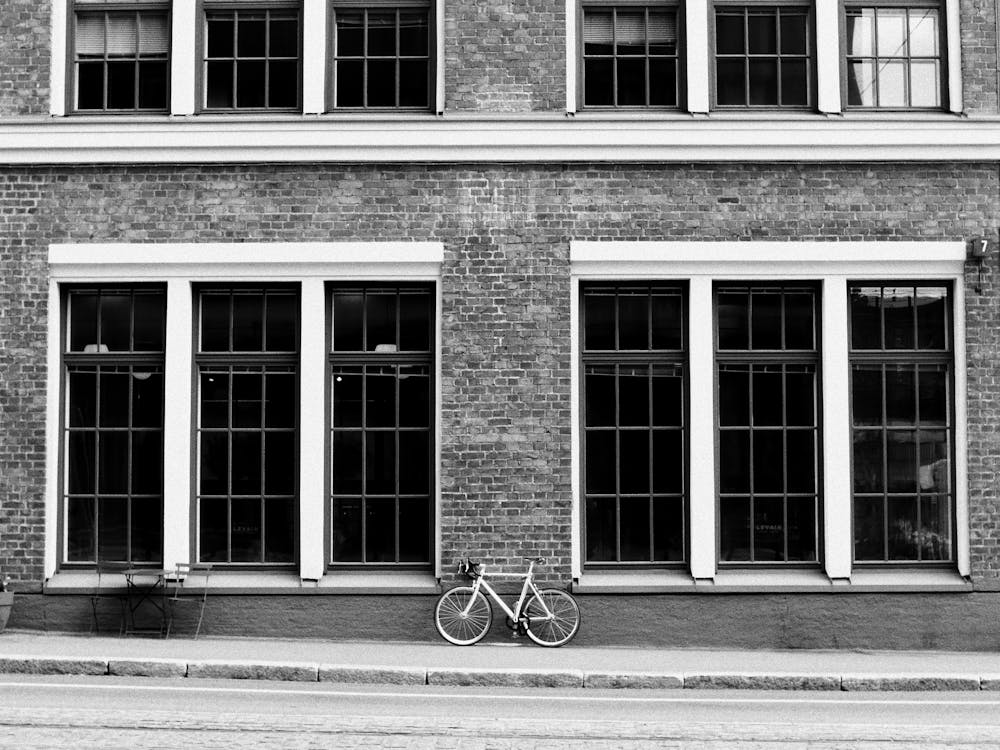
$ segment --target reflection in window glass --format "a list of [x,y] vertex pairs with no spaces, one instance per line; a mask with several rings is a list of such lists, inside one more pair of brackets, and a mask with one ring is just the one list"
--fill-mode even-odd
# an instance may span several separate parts
[[683,288],[664,285],[592,285],[583,287],[584,478],[586,557],[587,564],[681,563],[686,557],[684,530],[687,486],[684,329],[685,299]]
[[942,76],[942,57],[940,47],[939,10],[935,7],[871,7],[849,6],[845,12],[847,39],[846,77],[848,106],[870,108],[938,108],[942,106],[941,84]]
[[949,339],[950,305],[947,286],[929,285],[914,286],[851,286],[848,294],[852,319],[851,384],[853,443],[854,557],[857,562],[936,562],[952,560],[953,489],[952,485],[954,449],[950,402],[952,367]]

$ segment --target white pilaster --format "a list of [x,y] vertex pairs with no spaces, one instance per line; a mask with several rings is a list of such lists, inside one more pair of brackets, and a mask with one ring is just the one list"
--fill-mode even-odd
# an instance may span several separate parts
[[51,13],[51,47],[50,70],[50,114],[54,116],[62,116],[66,114],[66,104],[67,94],[66,89],[67,59],[67,39],[69,19],[68,8],[68,0],[52,0]]
[[712,579],[716,572],[716,494],[715,490],[716,458],[713,448],[715,427],[714,408],[714,373],[712,279],[707,276],[695,276],[690,280],[688,341],[689,359],[689,399],[690,409],[689,444],[691,448],[689,463],[690,483],[689,492],[690,522],[690,574],[696,579]]
[[840,8],[838,0],[816,0],[815,20],[816,34],[817,98],[817,107],[820,112],[829,113],[839,113],[841,109],[840,68],[840,40],[839,36]]
[[443,114],[446,108],[445,89],[445,36],[444,29],[445,7],[445,0],[435,0],[434,22],[435,26],[435,111],[439,114]]
[[171,102],[170,110],[173,115],[192,115],[196,109],[196,85],[201,56],[196,48],[197,31],[199,22],[195,0],[173,0],[171,12],[171,24],[172,30],[170,56],[170,80]]
[[955,365],[954,370],[954,389],[955,405],[954,414],[955,468],[955,507],[956,527],[954,536],[955,540],[955,554],[959,574],[966,576],[971,574],[969,520],[967,422],[967,392],[965,304],[964,286],[961,277],[954,282],[954,294],[953,305],[954,329],[953,353]]
[[964,96],[962,82],[962,67],[960,23],[959,0],[946,0],[945,7],[945,12],[948,76],[948,100],[950,112],[961,113],[964,108]]
[[566,113],[573,113],[577,112],[577,62],[580,52],[578,48],[577,29],[577,0],[566,0],[565,11],[566,23],[565,27],[566,45]]
[[304,579],[319,580],[325,571],[324,541],[326,532],[325,517],[325,484],[324,480],[326,423],[325,415],[326,371],[325,299],[324,284],[322,278],[310,278],[302,280],[301,293],[300,392],[300,454],[299,477],[300,576]]
[[304,114],[320,114],[326,110],[326,82],[327,18],[326,14],[327,0],[303,0],[303,86],[302,93]]
[[167,285],[166,339],[164,378],[164,497],[163,563],[166,568],[181,562],[193,561],[195,554],[190,545],[191,529],[192,480],[191,443],[193,434],[192,423],[192,284],[186,280],[171,279]]
[[824,545],[823,558],[827,575],[832,579],[847,578],[851,575],[852,557],[852,489],[851,484],[852,440],[848,406],[850,401],[849,339],[846,277],[832,276],[823,279],[822,300],[822,382],[817,386],[822,398],[822,454],[824,483],[823,492],[823,531]]
[[706,113],[710,110],[709,45],[709,6],[707,0],[688,0],[685,4],[686,58],[687,84],[687,107],[691,113]]
[[59,287],[57,281],[49,281],[47,333],[46,416],[46,462],[44,526],[45,546],[43,573],[45,580],[55,574],[61,548],[60,544],[58,526],[62,477],[59,471],[60,461],[60,408],[62,400],[60,384],[61,374],[61,309]]

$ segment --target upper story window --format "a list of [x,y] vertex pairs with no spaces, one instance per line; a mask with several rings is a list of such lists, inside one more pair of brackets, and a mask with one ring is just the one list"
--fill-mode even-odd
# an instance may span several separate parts
[[74,108],[79,111],[94,112],[104,111],[115,112],[166,111],[168,106],[169,59],[169,13],[166,5],[130,10],[77,1],[74,6],[72,46],[75,75]]
[[587,5],[583,9],[583,105],[589,107],[677,107],[679,102],[678,47],[678,15],[676,7],[659,4],[610,6]]
[[431,22],[429,6],[424,2],[414,4],[401,4],[395,7],[379,6],[370,8],[336,4],[333,11],[332,60],[333,109],[428,109],[431,98]]
[[204,108],[211,110],[297,110],[300,106],[300,80],[301,46],[300,15],[297,5],[233,10],[207,10],[205,14],[204,55]]
[[721,107],[802,108],[813,105],[813,46],[810,33],[811,21],[809,7],[801,5],[751,6],[721,5],[715,7],[715,105]]
[[943,44],[938,4],[928,6],[880,5],[850,5],[846,7],[846,37],[845,78],[847,106],[863,108],[938,108],[942,106],[943,59],[941,51]]

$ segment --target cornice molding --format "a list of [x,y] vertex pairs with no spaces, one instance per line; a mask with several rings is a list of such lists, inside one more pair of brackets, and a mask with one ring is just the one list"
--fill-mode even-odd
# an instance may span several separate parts
[[563,115],[555,113],[524,115],[403,116],[396,118],[350,118],[326,116],[250,117],[182,117],[12,118],[0,121],[0,165],[15,165],[192,163],[413,162],[451,163],[458,162],[768,162],[981,161],[1000,160],[1000,117],[965,118],[947,115],[897,116],[644,116]]

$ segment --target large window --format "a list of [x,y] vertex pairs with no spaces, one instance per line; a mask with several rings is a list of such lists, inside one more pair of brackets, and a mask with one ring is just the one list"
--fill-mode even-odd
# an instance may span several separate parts
[[589,107],[678,107],[678,29],[676,8],[670,5],[588,6],[583,8],[583,105]]
[[297,439],[298,297],[295,288],[234,288],[203,288],[198,295],[198,528],[199,560],[208,562],[274,564],[292,563],[295,559],[297,503]]
[[204,54],[204,107],[213,110],[294,110],[300,107],[300,27],[298,6],[279,6],[259,9],[233,10],[208,10],[205,15]]
[[331,375],[330,474],[331,557],[333,564],[407,564],[425,567],[431,560],[432,505],[431,488],[433,473],[432,389],[434,296],[430,287],[377,285],[369,286],[336,286],[331,290],[332,326],[330,362]]
[[953,460],[951,304],[948,286],[930,283],[917,285],[858,284],[850,287],[854,516],[854,557],[857,562],[883,562],[950,561],[953,557]]
[[846,99],[848,107],[879,108],[938,108],[942,106],[942,35],[937,2],[922,6],[891,4],[874,6],[862,5],[848,5],[845,10],[846,20]]
[[716,356],[718,385],[719,551],[721,563],[812,563],[818,561],[818,367],[819,363],[817,293],[808,286],[733,286],[722,284],[716,288]]
[[719,4],[715,10],[715,103],[720,107],[804,108],[813,104],[813,53],[809,7],[796,5],[762,6],[732,6]]
[[629,564],[682,562],[685,558],[686,470],[685,357],[685,288],[669,284],[631,284],[627,285],[590,285],[583,287],[584,461],[586,562],[590,564]]
[[333,80],[333,105],[335,109],[407,108],[426,109],[430,106],[431,74],[431,28],[429,7],[424,1],[395,7],[379,6],[369,8],[335,4],[332,42]]
[[72,563],[117,562],[159,562],[162,558],[163,388],[165,297],[162,288],[139,286],[135,287],[71,288],[66,295],[67,325],[63,358],[65,378],[64,515],[67,561]]
[[168,108],[169,55],[169,14],[166,5],[140,10],[128,10],[96,7],[91,3],[76,2],[75,6],[73,42],[75,78],[74,108],[82,112],[109,111],[113,112],[164,111]]

